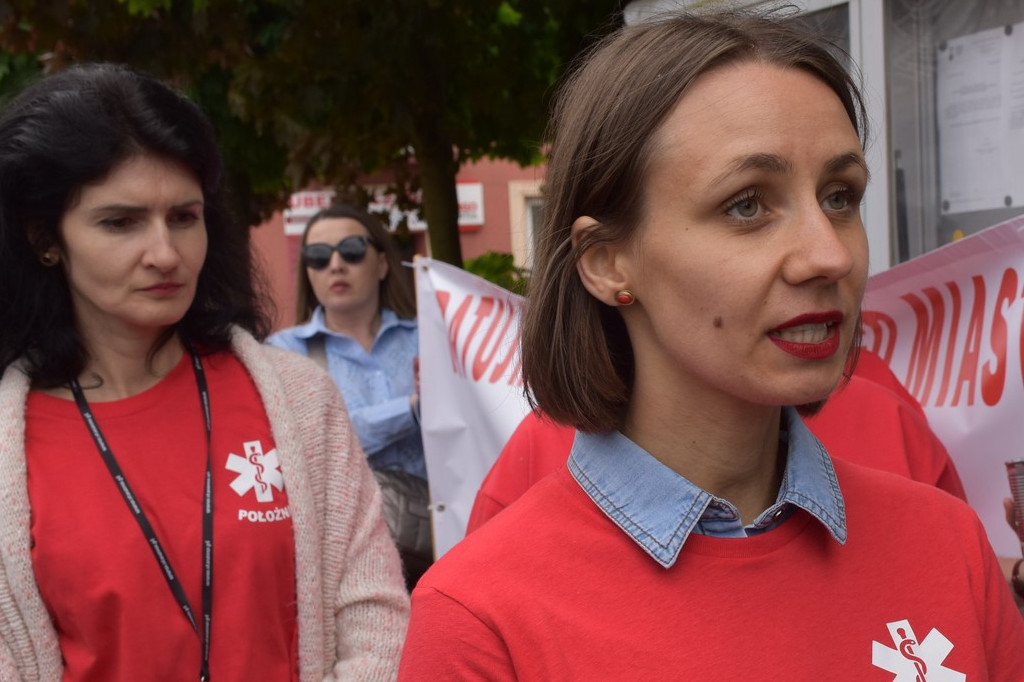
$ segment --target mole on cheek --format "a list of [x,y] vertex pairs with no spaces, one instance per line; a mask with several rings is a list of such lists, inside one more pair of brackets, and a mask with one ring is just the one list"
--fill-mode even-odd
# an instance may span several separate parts
[[719,329],[723,327],[723,321],[722,317],[718,316],[716,316],[713,321],[713,323],[714,327]]

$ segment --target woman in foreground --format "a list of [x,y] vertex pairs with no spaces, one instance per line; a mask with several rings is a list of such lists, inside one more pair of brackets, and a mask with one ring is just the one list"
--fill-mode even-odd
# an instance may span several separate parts
[[1018,680],[1024,667],[1024,628],[979,521],[966,505],[943,492],[888,474],[832,460],[799,417],[816,411],[836,386],[855,349],[860,304],[867,276],[867,246],[859,209],[868,179],[863,151],[864,121],[860,93],[841,63],[817,40],[774,18],[740,14],[679,15],[623,29],[596,47],[563,90],[554,113],[545,220],[523,331],[523,373],[534,404],[552,418],[579,431],[566,469],[548,477],[441,559],[417,586],[400,680],[662,680]]

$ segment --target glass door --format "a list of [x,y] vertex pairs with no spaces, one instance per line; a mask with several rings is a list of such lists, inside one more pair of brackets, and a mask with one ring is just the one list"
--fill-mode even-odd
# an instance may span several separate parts
[[893,175],[894,230],[897,260],[905,260],[1024,212],[1024,0],[891,0],[886,4],[885,22],[887,53],[886,65],[889,87],[889,129]]

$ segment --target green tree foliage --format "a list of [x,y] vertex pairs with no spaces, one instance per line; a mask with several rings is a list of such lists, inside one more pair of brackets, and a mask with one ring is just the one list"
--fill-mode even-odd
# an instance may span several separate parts
[[429,224],[433,257],[461,266],[454,176],[462,163],[484,157],[511,159],[524,165],[537,162],[551,95],[555,84],[575,54],[617,21],[618,2],[586,3],[567,0],[160,0],[1,0],[0,43],[6,53],[44,54],[49,69],[82,59],[126,62],[175,83],[193,95],[215,121],[237,194],[251,219],[281,205],[289,190],[313,180],[340,187],[352,186],[358,174],[391,169],[423,189],[422,214]]
[[480,277],[522,296],[526,294],[530,273],[527,269],[515,265],[513,254],[492,251],[488,251],[480,256],[466,261],[464,266],[465,270]]
[[0,108],[4,105],[9,98],[16,94],[29,82],[38,76],[42,69],[42,64],[34,54],[19,54],[15,55],[0,53]]

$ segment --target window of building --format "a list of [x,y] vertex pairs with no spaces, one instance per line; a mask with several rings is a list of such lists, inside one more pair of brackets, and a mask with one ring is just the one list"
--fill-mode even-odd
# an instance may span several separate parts
[[890,0],[886,5],[889,159],[893,177],[892,190],[893,226],[896,256],[902,261],[1024,212],[1024,0]]
[[544,199],[541,194],[541,180],[518,180],[509,182],[509,209],[512,253],[516,266],[532,268],[532,257],[536,236],[539,232],[542,221]]

